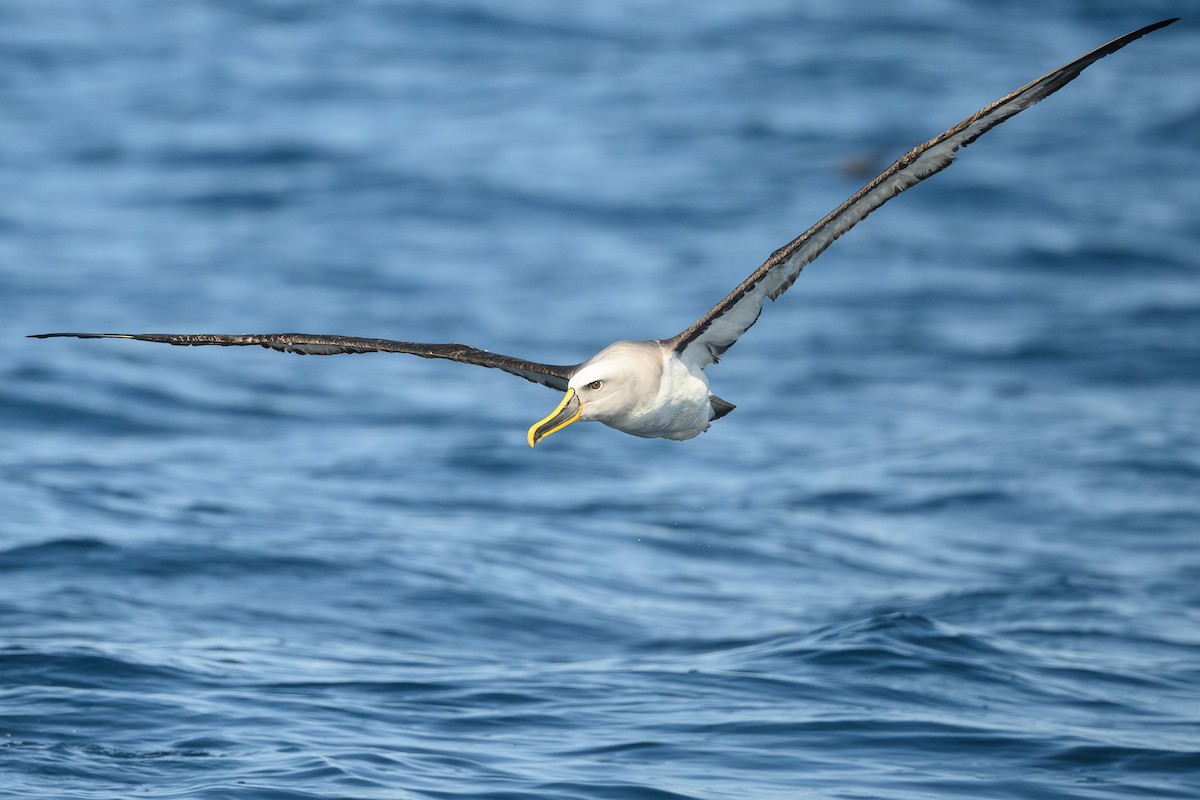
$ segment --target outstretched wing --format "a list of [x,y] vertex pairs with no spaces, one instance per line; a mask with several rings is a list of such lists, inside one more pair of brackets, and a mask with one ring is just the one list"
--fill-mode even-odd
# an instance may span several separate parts
[[34,335],[28,338],[72,337],[85,339],[98,338],[130,339],[182,346],[260,346],[284,352],[306,355],[326,355],[382,352],[410,354],[426,358],[444,359],[502,370],[530,381],[563,391],[577,366],[549,365],[497,354],[460,344],[436,344],[405,342],[381,339],[294,333],[231,335],[221,334],[122,334],[100,333],[49,333]]
[[911,150],[835,210],[797,238],[773,253],[767,261],[692,326],[668,341],[684,361],[702,368],[716,362],[721,354],[758,320],[765,298],[776,299],[794,283],[804,266],[816,259],[829,245],[890,199],[953,163],[958,148],[967,146],[989,130],[1060,89],[1093,63],[1151,32],[1178,20],[1168,19],[1133,31],[1034,81],[989,105],[943,133]]

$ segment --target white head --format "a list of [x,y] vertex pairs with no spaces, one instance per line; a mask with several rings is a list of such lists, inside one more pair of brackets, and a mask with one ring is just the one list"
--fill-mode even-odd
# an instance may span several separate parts
[[598,421],[619,429],[624,427],[623,422],[653,404],[657,397],[663,369],[661,345],[656,341],[622,341],[613,344],[598,353],[580,366],[569,381],[567,392],[559,406],[548,416],[531,427],[527,438],[531,447],[543,438],[577,421]]

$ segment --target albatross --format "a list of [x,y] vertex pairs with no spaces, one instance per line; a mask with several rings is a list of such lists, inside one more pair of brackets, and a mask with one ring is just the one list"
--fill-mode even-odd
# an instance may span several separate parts
[[953,163],[959,151],[996,126],[1064,87],[1091,65],[1145,35],[1178,21],[1175,17],[1134,30],[1033,81],[981,109],[949,129],[909,151],[815,225],[779,249],[725,297],[683,332],[666,339],[615,342],[577,365],[550,365],[503,355],[460,344],[432,344],[346,336],[293,333],[227,335],[207,334],[44,333],[29,338],[59,337],[129,339],[183,346],[260,346],[287,353],[325,355],[377,352],[399,353],[495,368],[565,393],[555,410],[528,429],[527,440],[530,446],[578,421],[595,421],[638,437],[686,440],[697,436],[736,407],[711,393],[705,373],[757,320],[767,297],[774,301],[792,286],[802,270],[834,242],[884,203]]

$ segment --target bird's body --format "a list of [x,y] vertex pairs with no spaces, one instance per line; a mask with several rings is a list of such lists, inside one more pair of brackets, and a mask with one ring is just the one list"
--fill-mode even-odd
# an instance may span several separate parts
[[[708,381],[702,369],[679,356],[667,342],[656,340],[620,341],[610,345],[582,364],[569,383],[569,389],[580,397],[581,420],[598,421],[623,432],[645,438],[690,439],[708,429],[711,420],[725,413],[719,410],[722,402],[711,394]],[[536,441],[536,437],[531,431],[530,438]]]
[[759,318],[765,299],[775,300],[793,284],[803,268],[817,258],[829,245],[889,200],[953,163],[957,152],[999,124],[1062,88],[1091,64],[1151,32],[1177,21],[1171,18],[1130,32],[1039,78],[996,101],[904,155],[835,210],[772,255],[727,296],[682,333],[668,339],[616,342],[578,365],[552,365],[496,354],[459,344],[430,344],[355,337],[302,334],[134,334],[64,333],[36,334],[34,338],[65,337],[90,338],[124,338],[180,345],[260,346],[291,353],[319,355],[376,352],[391,352],[452,360],[501,370],[566,393],[557,409],[528,430],[529,445],[577,421],[596,421],[638,437],[684,440],[695,437],[735,407],[711,393],[705,371]]

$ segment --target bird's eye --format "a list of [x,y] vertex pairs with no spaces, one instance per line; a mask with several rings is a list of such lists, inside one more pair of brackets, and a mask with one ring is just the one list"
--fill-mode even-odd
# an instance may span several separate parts
[[587,387],[590,390],[599,390],[603,385],[603,381],[597,380],[588,384]]

